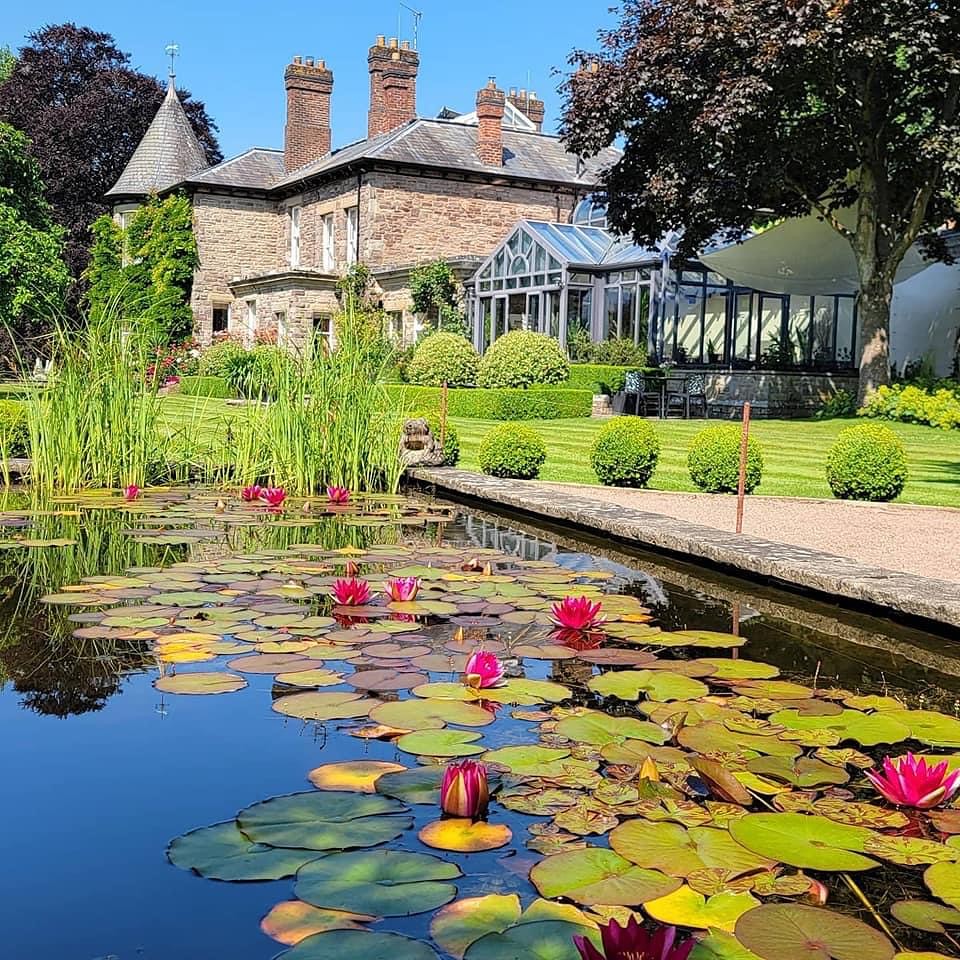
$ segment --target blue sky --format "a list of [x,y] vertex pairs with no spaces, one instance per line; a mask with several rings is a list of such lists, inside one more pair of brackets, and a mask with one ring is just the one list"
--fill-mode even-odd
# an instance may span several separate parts
[[[378,35],[397,36],[400,15],[403,37],[412,37],[412,15],[395,0],[315,0],[306,3],[293,0],[191,0],[70,2],[41,0],[34,3],[0,3],[0,46],[21,47],[25,35],[45,24],[72,21],[111,33],[138,69],[163,77],[166,73],[165,45],[174,39],[182,50],[177,62],[178,81],[203,100],[217,123],[222,149],[227,157],[251,146],[282,146],[284,114],[283,68],[294,54],[324,58],[335,73],[332,113],[333,139],[337,146],[365,136],[368,89],[366,51]],[[522,87],[535,90],[546,103],[546,131],[555,131],[560,103],[553,68],[563,68],[571,48],[593,46],[598,28],[611,24],[610,0],[451,0],[412,0],[409,5],[422,11],[417,107],[421,116],[435,115],[444,104],[463,111],[472,110],[476,91],[493,74],[501,88]]]

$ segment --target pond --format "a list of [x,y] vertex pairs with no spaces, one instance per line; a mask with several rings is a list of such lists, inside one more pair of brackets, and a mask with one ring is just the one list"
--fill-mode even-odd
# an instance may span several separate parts
[[[363,498],[341,506],[290,500],[276,511],[210,490],[153,491],[130,502],[97,493],[33,507],[12,497],[0,506],[0,756],[4,870],[0,876],[5,957],[153,960],[218,956],[263,960],[290,948],[289,960],[332,956],[426,960],[432,956],[577,958],[572,938],[631,912],[710,933],[694,958],[893,957],[896,948],[959,957],[960,810],[902,811],[879,796],[862,771],[890,754],[954,755],[960,746],[960,655],[952,640],[618,548],[448,503],[401,497]],[[469,757],[487,764],[493,796],[486,820],[440,817],[440,780],[447,765]],[[552,621],[553,606],[569,596],[601,604],[592,626],[562,630]],[[493,687],[462,672],[477,649],[498,657],[505,676]],[[388,578],[413,578],[414,600],[389,601]],[[339,604],[330,597],[336,579],[363,581],[341,591]],[[812,878],[827,886],[827,909],[811,906],[819,891]]]

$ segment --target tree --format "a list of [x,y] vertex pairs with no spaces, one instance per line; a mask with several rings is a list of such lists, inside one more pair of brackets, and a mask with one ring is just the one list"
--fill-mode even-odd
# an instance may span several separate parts
[[[933,3],[928,0],[672,0],[627,0],[617,28],[601,34],[601,54],[577,51],[570,60],[578,69],[567,82],[563,132],[570,149],[587,156],[623,137],[624,153],[603,175],[612,225],[643,243],[655,243],[667,229],[684,229],[681,252],[690,256],[713,235],[740,238],[757,222],[817,213],[850,243],[859,270],[861,335],[861,397],[889,379],[889,318],[895,273],[909,248],[919,240],[932,257],[946,259],[946,249],[934,232],[955,211],[960,193],[960,135],[957,128],[960,91],[960,9],[955,0]],[[838,214],[852,208],[853,219]]]
[[[40,165],[54,217],[67,231],[66,259],[73,275],[78,278],[87,265],[91,223],[110,208],[103,196],[117,180],[159,107],[166,89],[158,80],[131,68],[129,55],[119,50],[110,35],[70,23],[46,27],[28,37],[29,43],[21,49],[7,80],[0,85],[0,118],[25,132],[32,140],[31,150]],[[193,100],[187,90],[179,91],[180,99],[211,164],[223,159],[214,134],[215,127],[201,102]]]
[[455,275],[447,262],[442,259],[418,266],[411,271],[409,281],[412,303],[414,310],[429,317],[436,316],[436,329],[466,335],[467,331],[466,319],[461,308],[460,288]]
[[3,84],[9,77],[17,60],[8,46],[2,46],[0,49],[0,84]]
[[44,188],[38,165],[28,153],[29,141],[23,133],[4,123],[0,123],[0,360],[7,372],[31,360],[40,347],[38,339],[48,320],[62,309],[63,298],[69,279],[62,257],[63,233],[52,221],[44,196]]

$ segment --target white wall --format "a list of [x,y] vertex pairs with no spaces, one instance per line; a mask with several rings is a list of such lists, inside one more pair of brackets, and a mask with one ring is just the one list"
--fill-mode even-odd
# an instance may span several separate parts
[[936,374],[943,376],[950,373],[954,360],[960,328],[960,266],[935,264],[895,287],[891,319],[891,358],[899,372],[907,362],[921,360],[928,355],[933,362]]

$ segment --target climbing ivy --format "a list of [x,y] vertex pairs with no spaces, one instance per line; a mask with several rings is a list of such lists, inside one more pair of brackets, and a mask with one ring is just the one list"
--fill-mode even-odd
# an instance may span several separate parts
[[437,329],[462,334],[466,334],[466,325],[465,318],[460,308],[460,292],[458,282],[449,264],[442,258],[415,268],[410,272],[409,283],[413,308],[417,312],[430,317],[436,317]]

